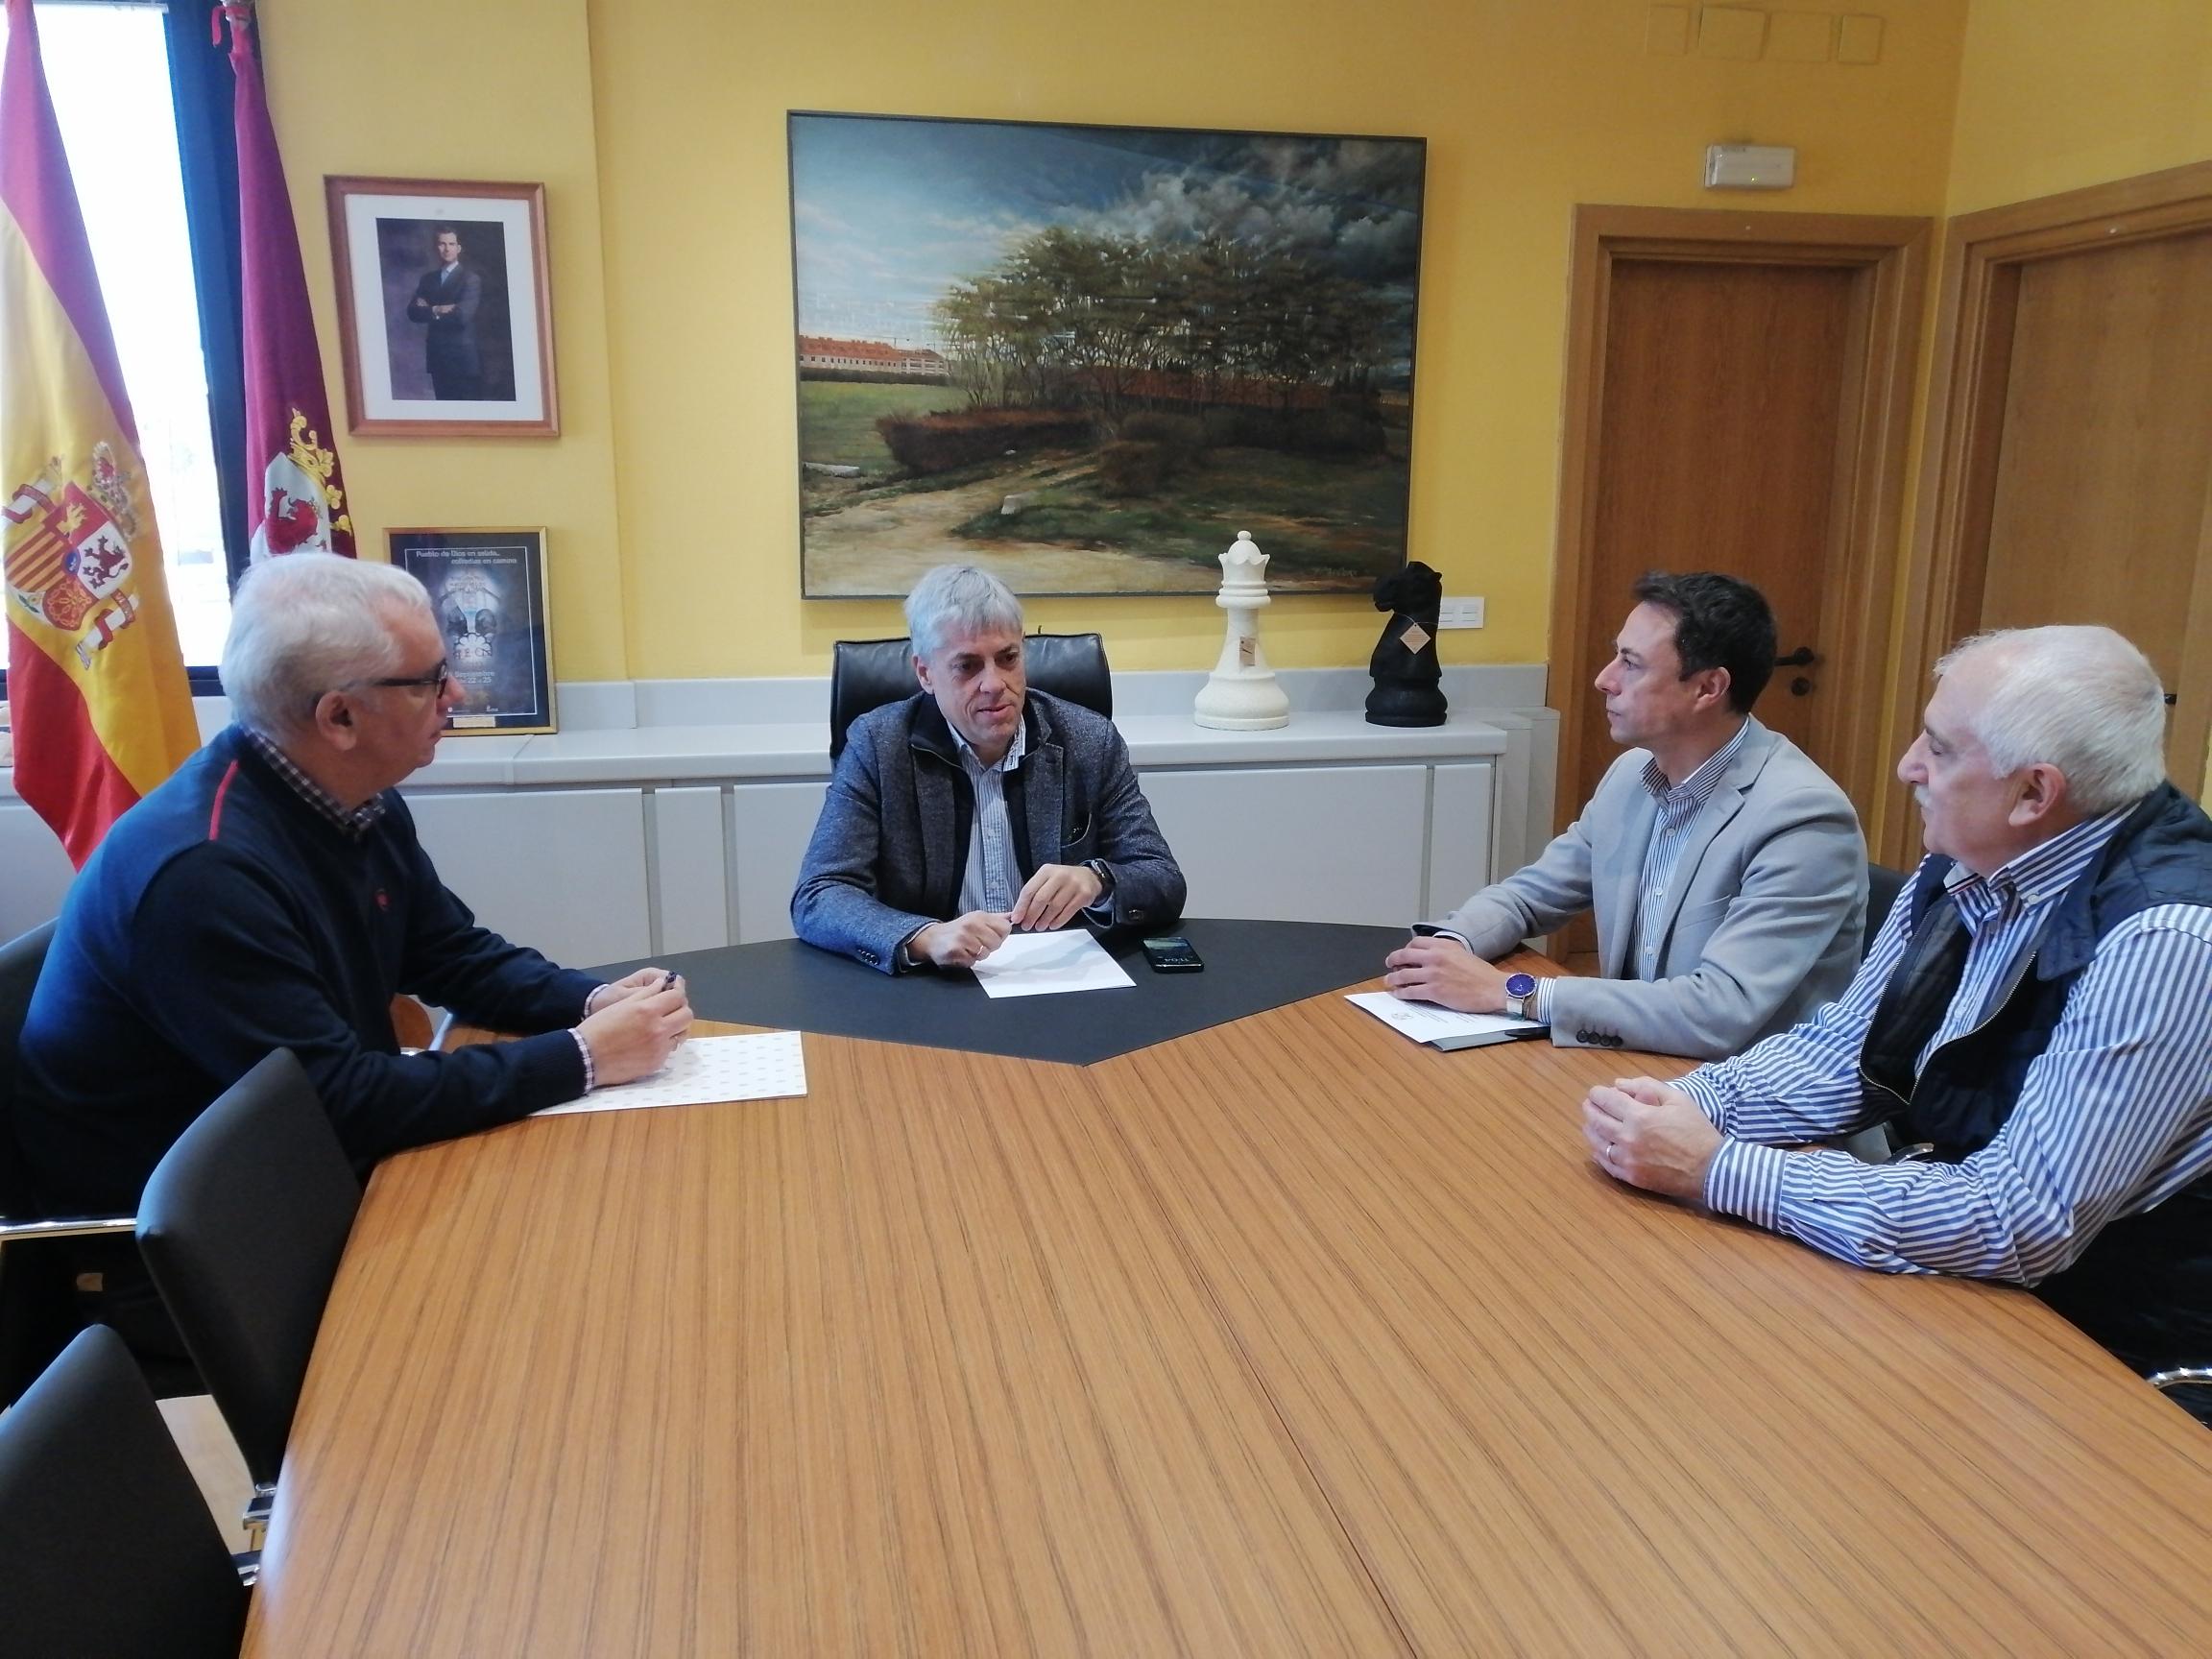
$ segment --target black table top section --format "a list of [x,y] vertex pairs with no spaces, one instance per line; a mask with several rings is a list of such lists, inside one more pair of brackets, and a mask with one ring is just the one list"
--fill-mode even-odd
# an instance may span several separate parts
[[[968,972],[920,972],[894,976],[789,939],[653,958],[685,975],[693,1009],[703,1019],[1083,1065],[1087,1065],[1380,975],[1384,955],[1407,939],[1405,929],[1328,924],[1186,919],[1173,929],[1190,939],[1206,963],[1199,973],[1158,974],[1148,967],[1138,936],[1112,935],[1101,941],[1136,982],[1127,989],[993,999]],[[632,961],[593,970],[613,979],[644,963]]]

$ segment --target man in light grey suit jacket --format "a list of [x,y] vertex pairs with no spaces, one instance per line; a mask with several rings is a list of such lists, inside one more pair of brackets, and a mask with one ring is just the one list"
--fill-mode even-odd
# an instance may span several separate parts
[[[1705,1058],[1729,1055],[1797,1021],[1846,987],[1859,961],[1866,896],[1866,855],[1853,805],[1800,749],[1749,715],[1773,667],[1777,640],[1770,611],[1756,589],[1729,576],[1645,576],[1612,660],[1598,677],[1612,737],[1629,748],[1609,769],[1579,818],[1530,865],[1472,896],[1432,937],[1420,937],[1386,958],[1386,981],[1395,994],[1468,1011],[1515,1013],[1546,1022],[1559,1046],[1624,1047]],[[1489,961],[1594,909],[1601,975],[1513,983]]]

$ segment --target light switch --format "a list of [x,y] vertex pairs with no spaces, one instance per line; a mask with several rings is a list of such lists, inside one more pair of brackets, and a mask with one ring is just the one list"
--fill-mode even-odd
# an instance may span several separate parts
[[1762,55],[1767,22],[1766,12],[1738,7],[1707,6],[1699,10],[1697,55],[1708,58],[1754,61]]
[[1480,596],[1469,597],[1445,597],[1440,603],[1438,630],[1480,628],[1484,625],[1485,600]]
[[1850,64],[1874,64],[1880,60],[1884,23],[1883,16],[1871,14],[1847,14],[1840,17],[1837,61]]
[[1810,12],[1777,12],[1770,14],[1767,23],[1765,56],[1769,61],[1824,62],[1831,57],[1835,19],[1829,13]]

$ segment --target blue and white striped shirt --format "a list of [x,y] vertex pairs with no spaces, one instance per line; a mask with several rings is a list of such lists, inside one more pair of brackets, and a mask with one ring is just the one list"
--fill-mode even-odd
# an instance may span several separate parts
[[[1905,951],[1909,885],[1848,990],[1808,1021],[1730,1060],[1699,1068],[1680,1082],[1725,1137],[1707,1172],[1706,1205],[1795,1238],[1826,1253],[1880,1271],[1956,1274],[2034,1285],[2072,1264],[2107,1222],[2152,1208],[2212,1166],[2212,907],[2174,904],[2141,910],[2109,931],[2076,982],[2045,1051],[2030,1066],[2012,1114],[1988,1144],[1962,1162],[1868,1166],[1841,1151],[1782,1149],[1866,1126],[1857,1061],[1880,997]],[[2119,811],[2082,822],[2016,858],[1984,879],[1955,868],[1950,884],[1971,942],[1960,988],[1920,1059],[1971,1028],[2069,887],[2089,870],[2126,816]]]

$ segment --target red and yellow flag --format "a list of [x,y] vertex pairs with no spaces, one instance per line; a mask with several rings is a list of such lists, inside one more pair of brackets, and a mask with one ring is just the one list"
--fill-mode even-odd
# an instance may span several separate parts
[[57,831],[73,861],[81,867],[116,818],[170,774],[199,744],[137,436],[41,63],[31,0],[5,0],[9,30],[0,79],[0,570],[4,570],[15,790]]

